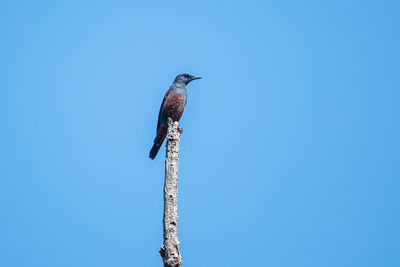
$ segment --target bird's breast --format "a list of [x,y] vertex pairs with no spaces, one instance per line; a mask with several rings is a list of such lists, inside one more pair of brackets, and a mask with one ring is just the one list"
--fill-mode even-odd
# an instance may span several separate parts
[[186,97],[179,93],[171,92],[168,96],[165,102],[165,108],[164,106],[165,111],[167,114],[167,116],[176,121],[178,121],[181,117],[183,113],[186,103]]

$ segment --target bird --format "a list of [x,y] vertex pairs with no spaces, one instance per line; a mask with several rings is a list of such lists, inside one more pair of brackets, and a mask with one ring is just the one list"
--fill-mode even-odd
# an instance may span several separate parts
[[201,79],[203,77],[198,77],[185,73],[176,76],[174,81],[165,94],[159,112],[157,125],[156,130],[156,136],[154,140],[153,145],[150,151],[149,156],[153,160],[155,158],[163,142],[166,137],[168,128],[168,118],[170,118],[174,121],[179,121],[183,114],[185,107],[187,103],[187,91],[186,86],[192,81],[197,79]]

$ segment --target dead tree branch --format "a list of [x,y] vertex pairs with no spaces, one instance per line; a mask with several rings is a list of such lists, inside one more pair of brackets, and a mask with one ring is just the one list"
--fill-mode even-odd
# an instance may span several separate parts
[[182,267],[182,262],[179,247],[180,243],[178,239],[177,228],[178,219],[177,208],[178,180],[179,149],[180,143],[180,137],[183,129],[179,126],[178,122],[173,122],[169,117],[168,127],[166,156],[165,167],[164,201],[163,232],[164,241],[159,251],[164,263],[164,267]]

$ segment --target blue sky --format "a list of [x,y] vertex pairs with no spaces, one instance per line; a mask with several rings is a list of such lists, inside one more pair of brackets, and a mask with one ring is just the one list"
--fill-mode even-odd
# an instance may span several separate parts
[[164,93],[178,73],[187,72],[204,78],[189,85],[187,106],[181,124],[184,128],[181,146],[179,177],[179,235],[184,266],[272,266],[277,267],[400,266],[400,238],[399,89],[400,5],[395,1],[5,1],[0,4],[0,119],[2,123],[0,135],[0,267],[43,267],[162,266],[158,250],[162,242],[162,195],[165,147],[153,162],[147,157],[155,134],[157,114]]

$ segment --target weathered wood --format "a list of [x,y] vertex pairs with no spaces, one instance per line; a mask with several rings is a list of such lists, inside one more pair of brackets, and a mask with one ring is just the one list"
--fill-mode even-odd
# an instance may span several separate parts
[[180,138],[182,130],[178,123],[169,118],[168,125],[168,130],[166,148],[165,174],[164,195],[164,205],[163,228],[163,235],[164,241],[159,251],[164,263],[164,267],[182,267],[182,262],[179,247],[180,243],[178,239],[177,226],[178,222],[177,205],[178,183],[179,148],[180,144]]

